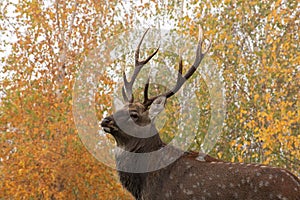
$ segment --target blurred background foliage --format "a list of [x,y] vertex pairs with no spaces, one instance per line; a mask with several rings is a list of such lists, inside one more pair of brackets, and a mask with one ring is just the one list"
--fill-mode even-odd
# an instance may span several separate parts
[[[0,5],[1,62],[0,107],[0,199],[133,199],[118,182],[116,171],[107,167],[98,161],[85,149],[78,136],[72,113],[72,92],[75,79],[86,57],[102,43],[131,28],[145,28],[158,25],[172,29],[183,35],[197,39],[199,25],[201,24],[206,38],[211,38],[212,44],[208,57],[215,62],[222,76],[225,87],[226,117],[221,136],[210,154],[226,161],[259,163],[286,168],[299,176],[300,172],[300,102],[300,63],[299,20],[300,10],[298,1],[265,1],[255,0],[250,2],[238,0],[234,1],[223,0],[205,1],[135,1],[29,0],[1,0]],[[211,116],[210,97],[205,80],[199,79],[196,94],[199,99],[199,127],[190,149],[199,151]],[[96,98],[99,120],[106,113],[111,113],[111,93],[115,83],[106,73],[97,77],[105,88],[100,88]],[[163,139],[167,142],[177,134],[176,121],[178,105],[176,98],[167,105],[167,122],[163,130]]]

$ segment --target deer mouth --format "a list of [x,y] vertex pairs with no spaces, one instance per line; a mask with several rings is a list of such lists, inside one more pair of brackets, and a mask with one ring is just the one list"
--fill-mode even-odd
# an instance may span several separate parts
[[104,118],[101,123],[101,125],[103,129],[106,133],[110,133],[110,134],[118,129],[117,128],[117,127],[114,126],[113,122],[114,121],[109,118]]
[[112,129],[109,127],[103,127],[103,130],[108,133],[111,133]]
[[117,131],[117,128],[113,126],[104,126],[101,124],[102,127],[105,132],[108,133],[112,134],[112,133]]

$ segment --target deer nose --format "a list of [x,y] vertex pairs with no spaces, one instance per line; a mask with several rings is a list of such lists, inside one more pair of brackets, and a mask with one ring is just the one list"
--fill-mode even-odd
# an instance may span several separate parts
[[102,120],[101,125],[102,126],[106,126],[112,121],[112,117],[111,116],[107,116],[109,117],[106,117]]

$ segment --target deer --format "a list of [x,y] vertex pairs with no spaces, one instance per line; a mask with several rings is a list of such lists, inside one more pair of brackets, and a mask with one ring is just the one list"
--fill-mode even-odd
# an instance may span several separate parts
[[[252,200],[273,199],[300,200],[300,181],[298,177],[285,169],[264,165],[257,164],[235,163],[223,161],[206,154],[190,151],[184,151],[171,145],[167,145],[163,142],[155,125],[155,119],[164,109],[168,99],[178,92],[182,86],[194,73],[211,47],[211,40],[205,43],[201,26],[199,32],[199,38],[194,62],[184,75],[182,58],[180,57],[178,73],[176,84],[172,89],[153,97],[149,97],[148,93],[149,87],[149,77],[144,88],[144,100],[140,102],[135,101],[132,88],[135,81],[142,68],[158,53],[159,47],[144,60],[140,60],[140,47],[146,34],[149,29],[146,30],[138,44],[135,54],[135,68],[129,82],[124,71],[123,78],[122,94],[125,104],[119,106],[114,114],[106,117],[102,120],[101,125],[104,131],[113,136],[116,142],[116,146],[120,149],[115,155],[118,174],[121,183],[133,196],[137,200],[156,200],[167,199],[178,200],[221,199],[228,200],[235,199]],[[158,152],[164,149],[168,149],[163,151],[163,156],[144,156],[154,152]],[[159,167],[152,169],[151,167],[155,162],[164,164],[158,164]],[[141,166],[144,167],[145,171],[133,171]],[[131,155],[143,155],[143,159]],[[171,158],[171,162],[163,162]]]

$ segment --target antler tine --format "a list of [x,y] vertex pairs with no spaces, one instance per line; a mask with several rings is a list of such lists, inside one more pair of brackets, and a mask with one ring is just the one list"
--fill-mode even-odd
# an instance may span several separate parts
[[145,64],[147,64],[158,51],[160,46],[149,56],[144,60],[140,61],[139,58],[140,51],[140,47],[143,41],[143,40],[149,29],[150,28],[148,28],[143,35],[137,47],[135,54],[135,68],[132,76],[130,81],[127,80],[126,75],[124,72],[123,75],[124,86],[122,89],[122,93],[124,100],[124,101],[132,103],[134,100],[134,98],[132,90],[133,85],[140,71]]
[[173,95],[178,91],[185,81],[184,77],[182,75],[183,66],[182,61],[183,63],[182,58],[180,55],[179,67],[177,79],[176,84],[173,89],[166,93],[165,94],[166,98],[168,98]]
[[[166,98],[170,97],[171,96],[177,92],[180,88],[180,87],[183,83],[185,80],[183,76],[182,75],[183,64],[182,63],[182,58],[180,55],[179,67],[177,79],[177,83],[174,87],[173,89],[166,93],[159,95],[156,96],[149,99],[148,96],[149,80],[150,76],[148,79],[145,85],[144,92],[144,99],[143,106],[144,104],[146,108],[147,107],[152,104],[153,101],[157,98],[161,96],[166,96]],[[180,83],[182,84],[179,84]]]
[[168,98],[175,94],[178,91],[185,81],[184,77],[182,75],[183,63],[182,65],[183,60],[182,62],[182,58],[180,55],[179,68],[177,78],[176,84],[173,88],[173,89],[170,90],[162,95],[162,96],[166,96],[166,98]]
[[[144,105],[147,107],[152,104],[153,101],[160,96],[164,96],[167,98],[168,98],[174,95],[182,86],[193,74],[196,71],[204,57],[210,48],[211,44],[211,40],[209,38],[209,42],[205,51],[202,50],[204,40],[203,39],[203,32],[201,27],[200,25],[199,32],[199,36],[197,48],[196,52],[196,56],[195,60],[193,64],[185,74],[186,75],[182,76],[182,58],[180,58],[179,65],[179,69],[176,84],[173,88],[165,93],[162,94],[151,98],[144,101]],[[147,89],[147,90],[145,86],[145,91],[149,91],[148,90],[148,86],[149,84],[148,82]]]
[[148,93],[150,78],[150,76],[149,76],[145,85],[144,92],[144,100],[143,104],[147,104],[145,103],[150,100],[148,98]]
[[122,95],[125,102],[129,102],[129,100],[126,94],[125,87],[127,91],[129,93],[131,93],[130,95],[132,98],[132,91],[130,91],[129,86],[129,82],[127,80],[125,72],[123,70],[123,78],[124,86],[122,88]]

